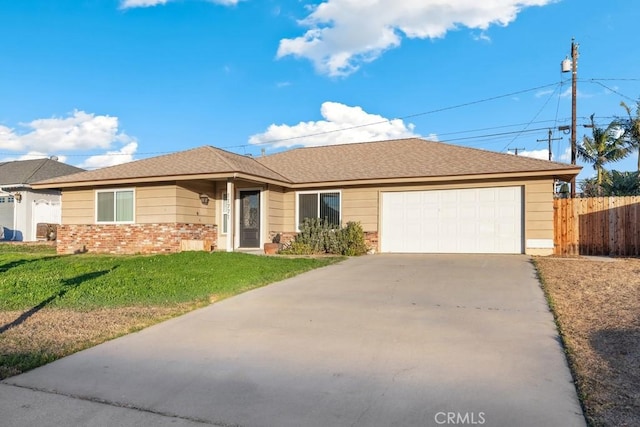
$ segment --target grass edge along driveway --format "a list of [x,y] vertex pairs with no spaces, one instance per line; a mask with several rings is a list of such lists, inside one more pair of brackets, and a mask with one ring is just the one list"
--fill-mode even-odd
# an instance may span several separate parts
[[214,252],[185,252],[176,254],[144,256],[80,255],[56,255],[54,249],[28,246],[0,245],[0,379],[21,373],[70,354],[140,329],[222,299],[340,261],[343,257],[294,258],[257,256],[239,253]]

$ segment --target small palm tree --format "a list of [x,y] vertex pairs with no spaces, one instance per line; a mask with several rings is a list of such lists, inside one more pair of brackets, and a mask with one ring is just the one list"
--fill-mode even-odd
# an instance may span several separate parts
[[614,170],[608,174],[606,181],[602,184],[602,188],[604,195],[611,196],[635,196],[640,194],[640,172],[621,172]]
[[640,171],[640,99],[636,106],[636,116],[632,117],[632,109],[623,101],[619,104],[626,110],[628,118],[620,120],[620,122],[624,130],[624,137],[629,146],[632,150],[638,150],[638,159],[637,170]]
[[617,161],[623,159],[630,153],[631,149],[625,142],[624,137],[624,133],[619,132],[620,124],[618,121],[614,121],[609,124],[606,129],[598,128],[594,122],[594,114],[590,115],[592,130],[592,137],[584,136],[582,144],[577,147],[577,156],[588,163],[592,164],[597,173],[597,185],[602,185],[604,165],[608,163]]

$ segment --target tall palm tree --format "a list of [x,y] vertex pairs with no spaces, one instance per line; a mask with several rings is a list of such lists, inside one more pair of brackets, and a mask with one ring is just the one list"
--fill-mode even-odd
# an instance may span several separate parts
[[621,100],[620,104],[626,111],[629,118],[620,121],[624,130],[624,137],[630,147],[634,150],[638,150],[638,157],[637,170],[640,171],[640,99],[636,106],[636,116],[633,118],[631,108]]
[[599,128],[595,125],[594,118],[594,114],[590,115],[592,131],[592,137],[584,136],[582,144],[577,147],[577,153],[578,157],[590,164],[592,164],[597,173],[597,184],[601,185],[602,183],[604,164],[617,161],[625,157],[630,153],[631,149],[625,142],[624,138],[624,134],[619,131],[620,127],[620,123],[614,121],[609,124],[606,129]]

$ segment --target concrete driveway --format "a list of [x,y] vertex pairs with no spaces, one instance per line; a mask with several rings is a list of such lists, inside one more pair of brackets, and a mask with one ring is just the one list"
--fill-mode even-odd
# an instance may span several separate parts
[[299,426],[427,426],[450,425],[522,426],[585,426],[583,417],[554,325],[528,257],[522,256],[434,255],[378,255],[356,258],[235,297],[60,360],[30,372],[5,380],[0,386],[0,412],[3,426],[59,425],[96,426],[130,425]]

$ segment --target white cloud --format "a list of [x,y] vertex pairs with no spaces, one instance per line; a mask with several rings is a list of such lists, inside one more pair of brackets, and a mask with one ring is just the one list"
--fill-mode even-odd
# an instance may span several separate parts
[[138,147],[137,142],[131,142],[119,150],[109,151],[105,154],[92,156],[86,159],[79,167],[89,169],[93,169],[116,165],[132,161],[135,153]]
[[472,35],[473,40],[477,41],[481,41],[489,43],[493,40],[491,38],[485,31],[481,31],[480,33]]
[[304,122],[291,126],[286,124],[278,125],[272,123],[265,132],[251,136],[249,140],[249,144],[269,144],[273,147],[316,146],[405,138],[419,136],[413,132],[414,124],[406,124],[400,119],[394,119],[390,120],[379,115],[366,113],[361,107],[355,107],[333,102],[324,102],[321,107],[321,114],[324,120]]
[[[573,88],[569,87],[560,94],[560,97],[564,98],[568,98],[572,96],[572,89]],[[579,98],[590,98],[594,96],[591,94],[585,93],[577,89],[576,93],[576,97]]]
[[129,8],[144,7],[148,7],[165,4],[169,0],[123,0],[121,3],[121,8]]
[[[545,90],[543,90],[536,92],[535,97],[538,98],[545,96],[550,95],[555,92],[555,90],[549,89]],[[571,92],[568,93],[571,94]]]
[[[30,160],[46,158],[52,157],[46,153],[39,152],[35,151],[32,151],[25,154],[15,157],[5,157],[0,160],[1,162],[12,161]],[[67,161],[67,156],[56,156],[58,161],[64,163]]]
[[[123,9],[132,8],[147,7],[151,7],[159,5],[163,5],[172,0],[122,0],[120,6]],[[222,5],[228,6],[232,6],[237,4],[240,0],[209,0],[210,2]]]
[[277,54],[278,59],[290,55],[311,60],[319,72],[331,76],[346,76],[356,71],[361,64],[375,60],[385,51],[399,46],[403,37],[422,39],[443,38],[449,31],[464,27],[480,31],[479,39],[484,40],[488,38],[486,31],[491,25],[507,26],[516,19],[517,15],[525,8],[533,6],[543,6],[558,0],[376,0],[328,0],[310,8],[310,14],[298,23],[308,29],[302,36],[281,40]]
[[543,149],[539,150],[523,151],[518,151],[518,155],[521,156],[528,157],[545,160],[548,160],[549,154],[547,149]]
[[[518,151],[518,155],[528,157],[540,159],[544,160],[548,160],[549,153],[547,149],[539,149],[541,150]],[[563,162],[567,163],[570,162],[571,156],[571,151],[569,146],[563,153],[558,156],[552,153],[552,161]],[[515,153],[509,152],[510,155]]]
[[555,155],[553,156],[553,160],[556,161],[568,163],[571,161],[571,148],[567,147],[563,153],[559,155],[557,161]]
[[[20,124],[21,129],[17,130],[4,126],[0,126],[0,150],[24,153],[12,159],[17,160],[55,155],[63,162],[67,159],[59,153],[64,152],[95,150],[111,150],[114,144],[123,146],[120,151],[125,151],[126,156],[115,156],[118,162],[130,161],[137,148],[137,142],[134,138],[119,130],[118,117],[103,115],[97,115],[77,110],[66,117],[57,118],[37,119],[30,122]],[[112,160],[105,159],[102,166],[112,164]],[[99,167],[98,161],[92,161],[92,167]]]

